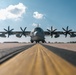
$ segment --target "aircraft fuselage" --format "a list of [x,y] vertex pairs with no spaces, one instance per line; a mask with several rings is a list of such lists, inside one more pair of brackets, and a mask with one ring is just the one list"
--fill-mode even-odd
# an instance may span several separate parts
[[30,36],[31,36],[31,40],[32,44],[34,41],[37,42],[42,41],[44,44],[45,40],[45,37],[44,32],[40,27],[36,27],[31,33]]

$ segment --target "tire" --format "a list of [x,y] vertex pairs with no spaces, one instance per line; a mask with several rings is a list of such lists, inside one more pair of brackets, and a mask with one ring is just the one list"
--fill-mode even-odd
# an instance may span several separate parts
[[31,43],[35,42],[31,40]]
[[42,43],[46,42],[44,41],[43,39]]

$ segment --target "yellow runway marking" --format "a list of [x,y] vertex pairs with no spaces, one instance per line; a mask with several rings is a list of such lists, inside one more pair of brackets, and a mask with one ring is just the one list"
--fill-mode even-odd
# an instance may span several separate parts
[[13,58],[6,62],[0,66],[0,75],[75,75],[76,73],[76,67],[75,67],[63,59],[47,49],[41,45],[40,44],[36,44],[36,45],[19,54]]

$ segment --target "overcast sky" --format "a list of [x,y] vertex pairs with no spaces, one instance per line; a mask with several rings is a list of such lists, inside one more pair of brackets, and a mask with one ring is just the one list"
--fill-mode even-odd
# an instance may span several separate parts
[[[76,0],[0,0],[0,31],[4,31],[3,29],[8,27],[9,25],[12,28],[14,28],[14,31],[18,31],[16,30],[20,31],[20,27],[25,28],[23,27],[27,27],[26,31],[31,31],[34,27],[35,29],[35,27],[38,23],[42,29],[45,30],[48,28],[50,28],[52,25],[55,29],[56,28],[61,31],[63,26],[65,29],[67,25],[68,26],[70,27],[68,28],[74,29],[72,30],[76,31]],[[10,36],[10,38],[0,38],[0,42],[9,41],[18,41],[22,42],[20,41],[26,42],[30,41],[30,37],[26,37],[25,39],[24,35],[22,38],[18,38],[15,36]],[[50,37],[46,37],[46,41],[66,41],[64,42],[75,40],[76,42],[76,38],[69,38],[69,35],[66,39],[64,36],[60,36],[62,37],[56,39],[52,38],[49,36]]]

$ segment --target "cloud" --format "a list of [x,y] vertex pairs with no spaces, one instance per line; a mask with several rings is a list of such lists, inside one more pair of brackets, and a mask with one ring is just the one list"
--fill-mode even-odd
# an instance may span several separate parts
[[16,5],[10,5],[6,8],[4,9],[0,9],[0,20],[12,19],[17,20],[21,18],[22,16],[26,11],[27,7],[25,6],[21,3],[20,3]]
[[44,15],[36,11],[36,12],[33,13],[33,17],[37,19],[41,19],[45,16]]

